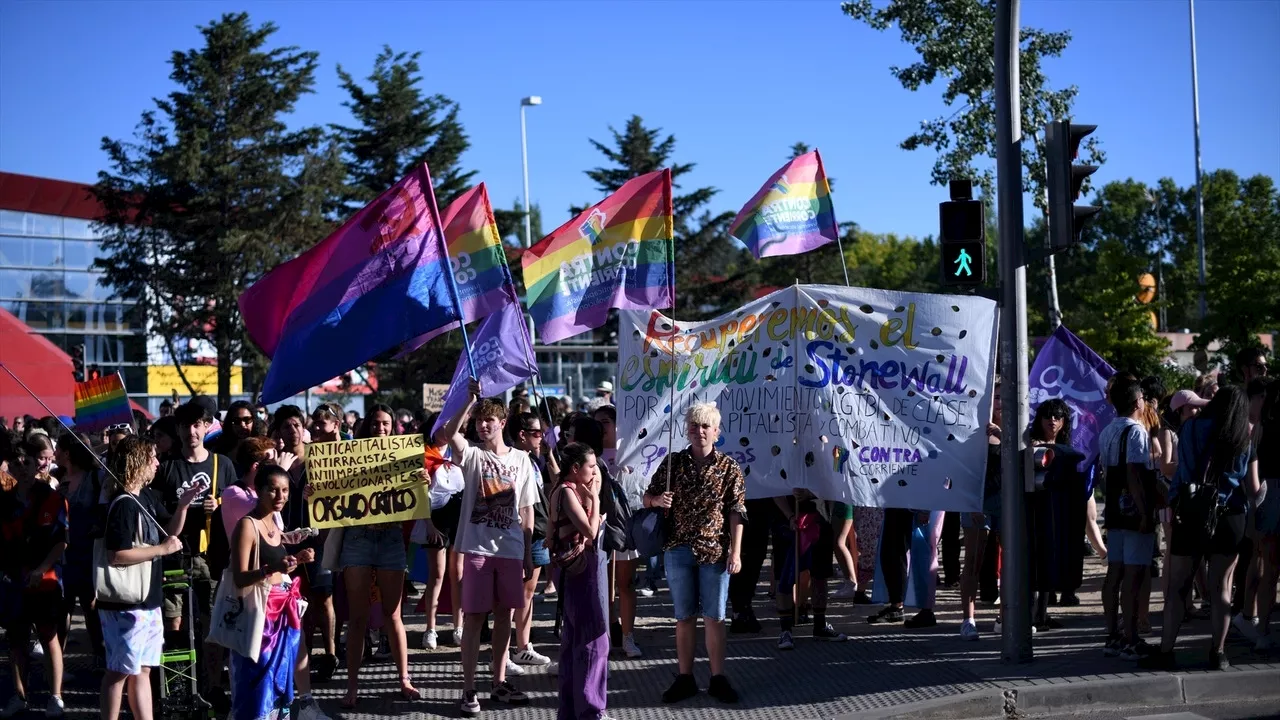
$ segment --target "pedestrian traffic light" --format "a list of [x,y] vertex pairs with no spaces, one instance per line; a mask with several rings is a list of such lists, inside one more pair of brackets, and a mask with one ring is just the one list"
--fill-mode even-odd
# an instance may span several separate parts
[[1074,164],[1082,140],[1096,129],[1096,125],[1074,124],[1064,120],[1050,122],[1046,127],[1045,135],[1048,205],[1047,209],[1050,243],[1049,252],[1053,253],[1068,249],[1080,241],[1083,230],[1088,220],[1101,211],[1098,206],[1075,206],[1085,179],[1097,170],[1096,166]]
[[972,183],[968,180],[953,180],[950,184],[951,201],[940,203],[941,281],[943,285],[971,287],[981,285],[986,281],[985,238],[986,224],[984,202],[972,199]]
[[72,347],[70,353],[73,363],[73,377],[76,382],[83,382],[85,379],[85,367],[84,362],[85,344],[81,343]]

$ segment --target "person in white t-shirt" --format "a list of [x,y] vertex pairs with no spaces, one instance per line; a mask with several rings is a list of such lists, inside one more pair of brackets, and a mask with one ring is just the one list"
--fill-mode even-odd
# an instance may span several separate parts
[[[454,457],[461,460],[465,484],[456,542],[457,551],[465,555],[461,599],[464,614],[462,660],[464,685],[460,701],[461,717],[477,717],[481,711],[475,688],[475,672],[478,659],[481,629],[487,613],[493,613],[492,642],[492,686],[489,699],[494,702],[515,706],[528,705],[528,698],[505,678],[511,632],[512,612],[523,609],[525,602],[524,583],[532,574],[532,537],[537,491],[531,481],[536,475],[528,453],[508,447],[503,440],[507,409],[501,401],[493,399],[479,400],[481,390],[478,381],[470,381],[468,404],[440,431],[449,437]],[[480,446],[472,446],[459,431],[469,412],[472,416]]]

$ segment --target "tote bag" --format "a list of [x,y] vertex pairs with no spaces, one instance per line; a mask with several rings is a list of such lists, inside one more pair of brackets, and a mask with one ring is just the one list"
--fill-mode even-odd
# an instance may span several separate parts
[[[96,538],[93,545],[93,574],[95,597],[97,601],[129,605],[143,604],[150,596],[154,580],[153,565],[155,560],[122,566],[111,564],[109,558],[110,552],[105,547],[103,538]],[[133,494],[126,492],[114,499],[108,507],[107,518],[118,502],[127,498],[138,503],[143,514],[165,534],[163,529]],[[139,517],[139,526],[135,534],[134,548],[150,547],[141,541],[143,518]]]
[[[265,579],[246,588],[236,588],[232,568],[227,568],[222,573],[210,619],[211,628],[206,640],[226,648],[255,662],[259,659],[266,616],[267,599],[271,589]],[[253,550],[253,569],[260,569],[259,544],[260,536],[254,522],[255,535],[259,535],[255,540]]]

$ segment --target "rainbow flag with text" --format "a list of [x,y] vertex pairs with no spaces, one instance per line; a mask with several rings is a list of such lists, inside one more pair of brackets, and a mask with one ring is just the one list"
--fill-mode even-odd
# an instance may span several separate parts
[[526,304],[544,342],[555,342],[603,325],[611,308],[628,309],[669,308],[674,302],[674,280],[672,187],[670,170],[664,169],[633,178],[612,194],[554,231],[525,253],[522,262],[527,293]]
[[83,382],[77,382],[74,389],[75,411],[75,431],[92,434],[116,424],[132,424],[133,418],[126,390],[120,375],[118,373]]
[[743,243],[756,258],[799,254],[810,251],[838,239],[838,229],[830,196],[830,188],[819,153],[815,150],[795,158],[779,169],[740,211],[730,226],[730,234]]

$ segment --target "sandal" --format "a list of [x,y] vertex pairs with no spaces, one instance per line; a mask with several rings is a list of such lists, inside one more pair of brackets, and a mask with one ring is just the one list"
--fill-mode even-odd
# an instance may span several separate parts
[[400,678],[401,686],[399,692],[402,699],[410,701],[414,701],[421,700],[421,692],[413,686],[409,676],[404,676]]

